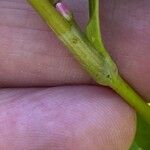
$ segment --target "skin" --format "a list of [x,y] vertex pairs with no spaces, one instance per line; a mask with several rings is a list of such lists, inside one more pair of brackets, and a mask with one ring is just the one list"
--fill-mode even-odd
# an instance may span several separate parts
[[[135,135],[136,119],[134,111],[113,92],[108,88],[95,86],[93,81],[68,52],[68,50],[58,41],[53,32],[49,30],[43,22],[32,9],[24,0],[8,0],[6,1],[0,0],[0,66],[1,70],[0,75],[0,83],[1,87],[8,87],[10,88],[0,90],[0,149],[9,150],[18,150],[22,149],[31,150],[46,150],[50,149],[55,150],[98,150],[100,149],[105,150],[109,149],[116,150],[128,150]],[[150,55],[149,51],[150,45],[149,40],[150,34],[149,25],[150,19],[149,0],[145,0],[141,1],[137,0],[130,1],[126,0],[121,1],[117,0],[115,2],[102,0],[101,5],[101,14],[102,30],[104,42],[110,53],[116,62],[122,75],[146,100],[150,100],[150,82],[149,78],[150,74]],[[66,0],[74,12],[75,16],[83,29],[87,21],[87,0],[72,1]],[[11,87],[33,87],[31,88],[19,88],[15,89]],[[44,88],[34,88],[42,86]]]

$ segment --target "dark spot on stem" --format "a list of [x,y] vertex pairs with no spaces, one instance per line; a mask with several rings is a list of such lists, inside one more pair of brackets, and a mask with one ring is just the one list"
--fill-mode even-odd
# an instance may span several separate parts
[[106,78],[111,79],[111,75],[109,73],[106,77]]
[[74,44],[77,44],[78,40],[78,38],[74,37],[72,40],[73,45]]

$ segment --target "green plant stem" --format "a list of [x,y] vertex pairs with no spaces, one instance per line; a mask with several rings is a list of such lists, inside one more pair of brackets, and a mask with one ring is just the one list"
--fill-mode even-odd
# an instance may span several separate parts
[[50,0],[28,0],[33,7],[35,8],[42,18],[46,21],[48,25],[57,35],[62,42],[68,47],[70,51],[82,65],[90,74],[95,80],[97,83],[108,86],[111,84],[111,78],[113,78],[118,75],[117,68],[116,66],[110,58],[111,57],[105,57],[104,54],[97,51],[86,37],[87,36],[83,35],[76,25],[72,22],[66,20],[60,15],[49,1]]
[[127,103],[128,103],[144,118],[150,125],[150,106],[144,102],[144,101],[141,96],[138,95],[132,87],[131,89],[131,85],[130,87],[128,83],[119,76],[118,76],[114,82],[114,84],[112,84],[111,88],[118,93],[121,97],[125,99]]
[[150,108],[138,94],[118,75],[117,67],[116,66],[110,57],[97,50],[95,48],[87,38],[78,28],[72,21],[67,21],[64,17],[59,14],[55,8],[50,2],[49,0],[28,0],[30,4],[34,7],[41,17],[46,21],[48,25],[57,35],[62,42],[68,47],[70,51],[82,65],[89,73],[97,83],[107,86],[111,87],[112,88],[120,95],[142,116],[150,123]]

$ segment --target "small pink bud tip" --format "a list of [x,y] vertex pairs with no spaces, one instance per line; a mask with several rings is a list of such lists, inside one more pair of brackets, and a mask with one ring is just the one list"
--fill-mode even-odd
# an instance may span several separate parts
[[66,20],[70,21],[72,18],[72,13],[66,4],[60,1],[61,2],[56,3],[56,5],[55,5],[57,10]]

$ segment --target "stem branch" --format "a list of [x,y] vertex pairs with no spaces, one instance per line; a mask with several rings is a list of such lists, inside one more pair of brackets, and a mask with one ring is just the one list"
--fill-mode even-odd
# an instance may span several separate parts
[[118,74],[117,68],[115,64],[110,57],[110,56],[105,54],[104,51],[98,51],[88,39],[85,35],[83,35],[76,25],[71,21],[66,20],[55,8],[50,2],[49,0],[28,0],[29,2],[36,10],[40,15],[47,23],[50,28],[55,32],[61,41],[68,47],[70,51],[82,65],[89,73],[97,83],[107,86],[111,87],[112,88],[130,104],[140,115],[144,117],[147,122],[150,123],[150,108],[138,94],[121,78]]

